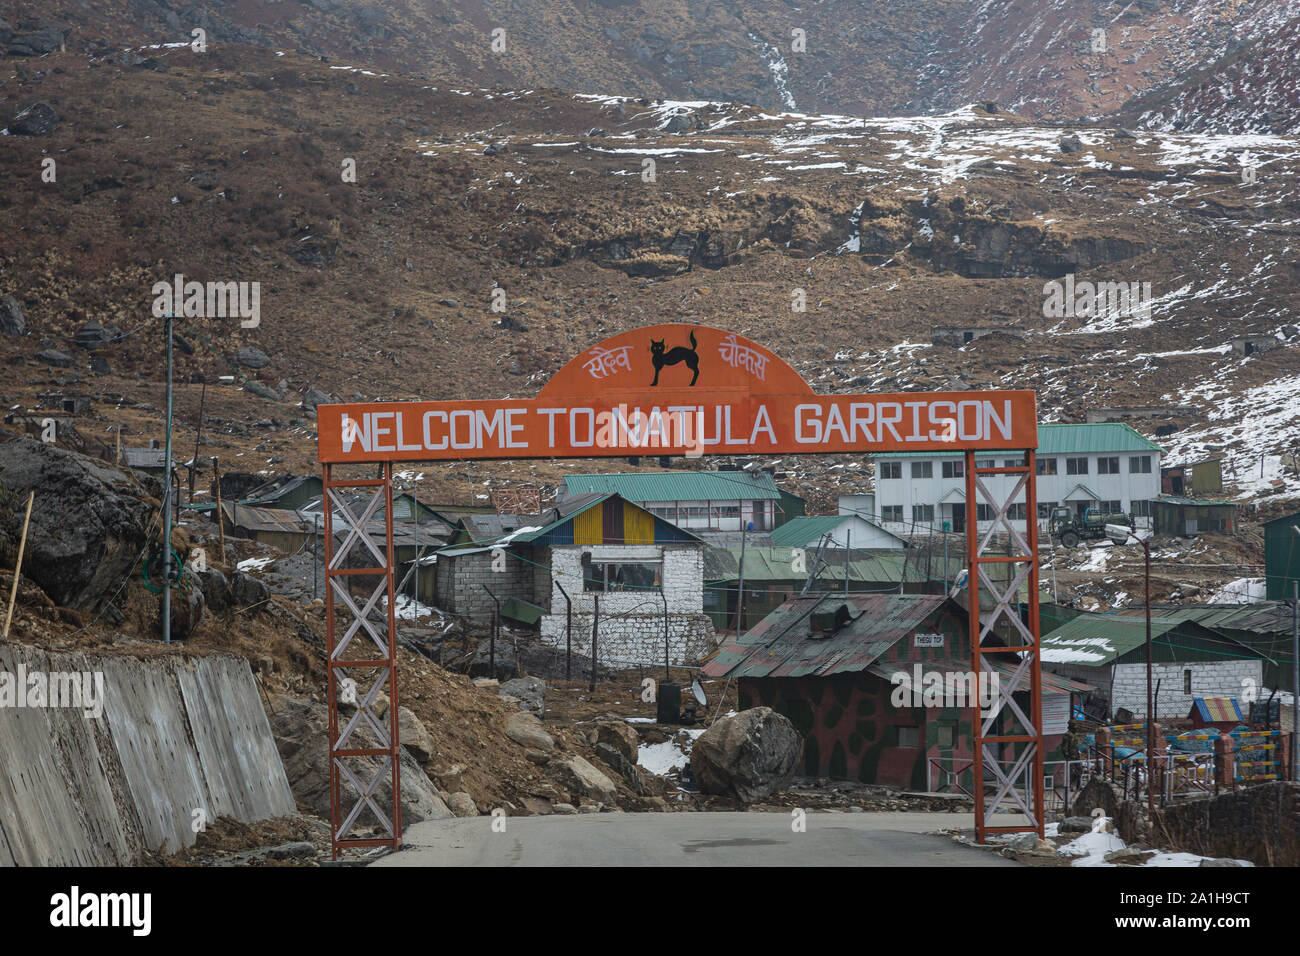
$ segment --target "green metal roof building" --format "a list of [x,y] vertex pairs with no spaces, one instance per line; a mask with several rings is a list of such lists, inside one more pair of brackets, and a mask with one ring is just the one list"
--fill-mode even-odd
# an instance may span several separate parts
[[[1038,455],[1078,455],[1108,453],[1164,453],[1162,448],[1144,437],[1130,426],[1123,423],[1092,423],[1088,424],[1045,424],[1038,427]],[[872,458],[957,457],[960,453],[954,452],[916,452],[876,454]],[[989,452],[986,457],[1004,458],[1004,452]]]

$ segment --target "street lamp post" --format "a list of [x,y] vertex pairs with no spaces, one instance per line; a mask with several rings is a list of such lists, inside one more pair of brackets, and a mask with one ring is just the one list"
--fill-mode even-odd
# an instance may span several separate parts
[[1107,524],[1106,529],[1107,536],[1118,543],[1140,545],[1144,553],[1146,681],[1146,750],[1145,761],[1148,777],[1148,812],[1153,825],[1155,813],[1154,788],[1155,775],[1154,748],[1155,721],[1153,695],[1151,624],[1150,556],[1149,536],[1139,536],[1134,529],[1125,526]]

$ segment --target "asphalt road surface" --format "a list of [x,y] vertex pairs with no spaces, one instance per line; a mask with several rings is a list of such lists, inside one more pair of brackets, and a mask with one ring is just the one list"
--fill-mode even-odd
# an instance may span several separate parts
[[378,866],[1017,866],[993,853],[967,848],[933,832],[942,827],[970,827],[970,814],[922,813],[808,813],[805,832],[794,832],[790,814],[770,812],[683,812],[675,813],[618,813],[500,818],[494,822],[505,831],[495,833],[491,816],[418,823],[406,828],[404,848],[373,863]]

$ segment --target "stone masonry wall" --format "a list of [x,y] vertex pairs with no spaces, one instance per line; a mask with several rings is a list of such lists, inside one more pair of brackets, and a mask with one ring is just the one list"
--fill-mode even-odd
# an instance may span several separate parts
[[[1262,686],[1262,661],[1228,659],[1214,662],[1158,663],[1152,666],[1152,687],[1159,681],[1159,691],[1156,708],[1158,718],[1185,718],[1191,709],[1193,697],[1209,697],[1228,696],[1241,698],[1249,687],[1257,693]],[[1146,665],[1142,662],[1117,665],[1111,692],[1112,711],[1123,706],[1141,718],[1146,712]],[[1191,670],[1191,694],[1184,693],[1184,670]]]
[[[595,595],[582,589],[582,554],[588,551],[597,560],[663,560],[663,595],[659,591],[603,593],[599,595],[600,622],[597,647],[599,661],[615,666],[653,665],[664,661],[664,597],[667,601],[669,662],[676,665],[694,665],[715,646],[712,622],[703,612],[702,552],[698,546],[649,545],[639,546],[559,546],[551,549],[551,580],[563,583],[573,603],[572,649],[585,655],[590,654]],[[551,595],[552,614],[541,618],[541,640],[547,645],[564,648],[566,640],[566,604],[558,586]]]

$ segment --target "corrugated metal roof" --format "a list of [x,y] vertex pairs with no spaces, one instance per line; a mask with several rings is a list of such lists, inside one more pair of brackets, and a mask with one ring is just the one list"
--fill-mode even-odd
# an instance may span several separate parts
[[[743,678],[821,676],[864,671],[897,641],[916,630],[948,600],[943,595],[844,595],[828,593],[794,598],[777,608],[743,636],[726,644],[703,669],[705,676]],[[807,618],[815,611],[832,611],[847,604],[854,619],[830,636],[810,636]]]
[[779,546],[804,546],[811,542],[815,542],[852,517],[848,515],[799,517],[790,520],[770,532],[773,544]]
[[568,475],[563,478],[567,495],[615,492],[631,502],[674,501],[692,501],[779,500],[781,496],[771,475],[766,472],[697,472],[633,473],[583,475]]
[[[1076,664],[1087,666],[1103,666],[1144,645],[1146,638],[1145,618],[1135,618],[1116,615],[1091,615],[1085,613],[1060,626],[1041,639],[1043,663]],[[1178,627],[1180,623],[1177,619],[1152,617],[1151,634],[1153,640]]]
[[[1163,448],[1145,438],[1130,426],[1123,423],[1095,423],[1091,424],[1045,424],[1038,427],[1038,455],[1045,455],[1154,452],[1163,453]],[[931,457],[950,458],[962,458],[961,451],[951,452],[924,452],[876,454],[871,458],[886,459]],[[1000,462],[1010,454],[1005,451],[979,452],[979,459],[995,458]]]
[[[801,564],[805,571],[795,571],[796,547],[755,547],[751,545],[744,549],[745,582],[801,581],[806,578],[816,556],[805,548]],[[849,569],[849,582],[900,582],[907,554],[901,549],[883,549],[872,551],[854,549],[850,552]],[[741,547],[706,547],[704,551],[704,580],[709,583],[738,580]],[[844,550],[823,551],[823,561],[818,570],[817,580],[823,583],[844,580]],[[907,578],[910,583],[925,580],[924,568],[914,556],[907,565]],[[942,556],[937,556],[933,563],[934,575],[942,575]],[[948,562],[954,571],[965,566],[955,555]]]
[[[1292,626],[1292,613],[1289,606],[1284,601],[1268,601],[1237,605],[1152,605],[1154,611],[1162,618],[1192,621],[1206,628],[1244,631],[1252,631],[1262,634],[1289,634]],[[1120,614],[1129,617],[1144,617],[1145,611],[1141,606],[1121,609]]]

